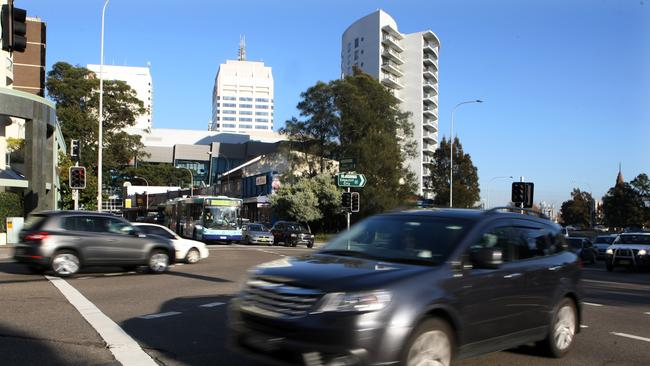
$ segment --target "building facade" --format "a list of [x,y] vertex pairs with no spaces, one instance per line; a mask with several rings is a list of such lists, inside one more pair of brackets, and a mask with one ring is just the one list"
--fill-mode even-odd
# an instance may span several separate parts
[[[252,131],[273,131],[274,101],[274,83],[271,67],[265,66],[263,62],[241,60],[227,60],[225,64],[221,64],[216,76],[212,96],[212,116],[211,131],[239,133],[248,133]],[[240,59],[243,54],[240,50]]]
[[410,120],[413,126],[413,138],[417,144],[417,156],[406,162],[410,170],[416,174],[418,185],[418,194],[427,198],[432,197],[431,180],[431,166],[438,141],[438,55],[440,44],[438,37],[430,30],[406,34],[400,32],[395,20],[383,10],[378,10],[351,24],[342,35],[341,68],[342,75],[352,75],[355,67],[372,76],[386,86],[400,102],[400,107],[403,111],[412,113]]
[[[153,90],[152,79],[149,67],[113,66],[115,65],[103,65],[103,76],[104,80],[118,80],[123,81],[129,85],[136,93],[137,97],[143,102],[146,112],[138,117],[134,126],[127,128],[127,132],[132,133],[136,133],[140,131],[149,129],[153,127]],[[99,77],[100,73],[100,65],[88,64],[87,68]]]
[[26,92],[45,97],[46,40],[46,23],[42,22],[40,18],[36,18],[28,17],[26,21],[26,34],[27,44],[24,52],[17,52],[13,54],[13,74],[14,72],[13,89]]

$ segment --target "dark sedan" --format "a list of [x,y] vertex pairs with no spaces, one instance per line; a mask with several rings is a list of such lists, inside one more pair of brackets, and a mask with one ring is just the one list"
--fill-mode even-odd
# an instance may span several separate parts
[[312,248],[314,244],[314,236],[306,226],[296,222],[281,221],[277,221],[272,228],[271,231],[274,237],[274,245],[282,243],[286,246],[291,246],[295,247],[300,244],[305,244],[308,248]]
[[598,252],[589,239],[585,237],[567,237],[566,240],[569,246],[569,248],[577,253],[583,262],[593,264],[595,264],[598,256]]

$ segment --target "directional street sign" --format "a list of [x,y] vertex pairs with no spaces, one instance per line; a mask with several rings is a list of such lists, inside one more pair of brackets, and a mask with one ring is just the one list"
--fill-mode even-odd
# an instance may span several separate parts
[[344,158],[339,161],[339,171],[342,172],[350,172],[355,170],[356,168],[356,159],[352,158]]
[[362,174],[355,174],[339,173],[337,176],[337,185],[340,187],[355,187],[357,188],[364,187],[366,183],[366,177]]

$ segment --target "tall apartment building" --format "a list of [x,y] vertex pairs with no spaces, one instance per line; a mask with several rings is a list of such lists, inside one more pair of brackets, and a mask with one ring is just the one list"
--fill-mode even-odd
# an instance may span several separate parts
[[[115,65],[103,65],[103,76],[104,80],[118,80],[126,82],[136,93],[137,97],[143,102],[146,112],[138,117],[134,126],[128,129],[131,132],[140,132],[144,130],[152,128],[153,124],[152,120],[153,110],[153,92],[152,79],[149,67],[113,66]],[[90,64],[86,67],[99,77],[100,71],[100,65]]]
[[38,18],[28,17],[26,20],[26,34],[27,44],[24,53],[16,52],[13,55],[13,70],[14,74],[13,87],[14,89],[38,95],[44,97],[45,86],[46,44],[46,24]]
[[212,122],[211,131],[240,133],[271,132],[273,128],[274,102],[274,84],[271,67],[265,66],[263,62],[245,60],[245,48],[242,42],[238,60],[227,60],[225,64],[221,64],[216,76],[212,96]]
[[409,169],[416,174],[418,182],[418,194],[428,198],[432,196],[431,181],[431,166],[438,141],[438,53],[440,45],[438,37],[430,30],[406,34],[400,32],[394,19],[381,9],[353,22],[342,35],[341,70],[343,75],[352,75],[355,66],[378,80],[391,91],[394,96],[401,102],[401,110],[411,112],[411,122],[414,126],[413,137],[417,144],[418,157],[407,161]]

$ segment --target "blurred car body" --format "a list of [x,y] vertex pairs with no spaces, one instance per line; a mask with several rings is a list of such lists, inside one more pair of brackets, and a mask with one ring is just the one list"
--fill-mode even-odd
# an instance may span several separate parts
[[270,230],[274,238],[273,245],[277,245],[282,242],[286,246],[291,246],[295,247],[299,244],[303,244],[310,248],[312,248],[314,244],[314,237],[308,228],[301,224],[296,222],[282,221],[277,221]]
[[580,268],[576,254],[568,250],[559,226],[547,220],[518,214],[469,210],[436,210],[386,214],[368,218],[335,238],[320,251],[295,258],[284,258],[252,268],[242,291],[229,305],[230,343],[254,357],[290,364],[357,365],[449,365],[451,360],[514,347],[531,342],[542,342],[554,356],[562,356],[570,349],[575,333],[579,331],[581,304]]
[[606,259],[606,250],[613,242],[617,237],[616,233],[611,235],[601,235],[596,237],[593,243],[594,250],[597,250],[597,259]]
[[270,230],[260,223],[247,223],[242,225],[242,244],[257,244],[272,245],[274,242],[274,237]]
[[209,252],[205,244],[196,240],[186,239],[181,237],[169,229],[161,225],[145,223],[136,223],[133,225],[146,234],[158,236],[172,241],[175,251],[175,257],[179,260],[184,260],[186,263],[193,264],[209,256]]
[[624,267],[633,268],[650,267],[650,233],[626,233],[618,235],[610,247],[606,251],[606,267],[608,271],[612,271],[616,267]]
[[48,211],[29,216],[20,235],[20,243],[14,248],[14,258],[17,262],[24,263],[34,270],[52,270],[56,275],[63,276],[73,275],[85,266],[115,266],[132,267],[146,264],[153,273],[163,273],[175,259],[174,248],[170,240],[157,237],[149,237],[134,228],[128,221],[107,213],[84,211]]
[[583,262],[594,264],[596,263],[598,252],[593,246],[589,238],[583,237],[567,237],[566,240],[569,246],[569,248],[576,252]]

